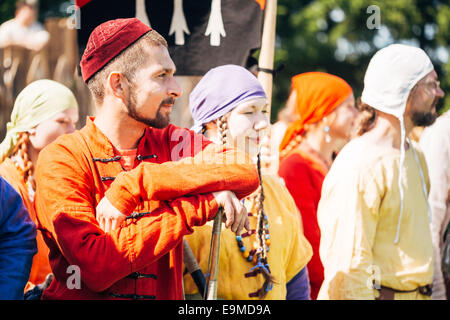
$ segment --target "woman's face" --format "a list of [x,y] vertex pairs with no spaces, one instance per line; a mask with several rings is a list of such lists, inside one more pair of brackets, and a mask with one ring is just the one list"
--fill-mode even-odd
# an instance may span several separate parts
[[265,131],[269,124],[268,113],[268,103],[266,97],[244,102],[231,111],[228,118],[228,140],[241,150],[246,152],[251,156],[256,156],[258,152],[260,143],[266,132]]
[[348,140],[351,138],[353,131],[356,118],[358,114],[358,111],[355,106],[355,97],[351,94],[332,112],[330,128],[330,136],[336,138]]
[[75,108],[69,108],[64,111],[57,114],[51,118],[44,121],[30,131],[30,142],[33,148],[39,151],[52,142],[61,135],[74,132],[75,130],[75,125],[78,120],[78,110]]

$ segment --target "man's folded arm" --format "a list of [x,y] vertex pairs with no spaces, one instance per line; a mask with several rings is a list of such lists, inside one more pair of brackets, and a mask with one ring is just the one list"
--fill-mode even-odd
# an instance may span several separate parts
[[255,166],[246,154],[235,149],[222,147],[211,144],[194,157],[185,158],[178,161],[174,161],[157,164],[144,162],[131,171],[120,173],[105,194],[109,201],[123,214],[129,215],[139,202],[143,200],[166,200],[173,199],[187,195],[192,195],[227,190],[234,192],[239,200],[255,191],[259,184],[258,174]]
[[56,147],[41,152],[36,172],[37,187],[36,208],[40,226],[50,235],[69,264],[78,266],[81,271],[82,282],[92,290],[99,292],[104,290],[131,273],[153,263],[180,243],[184,235],[193,232],[192,227],[202,225],[214,217],[218,210],[218,206],[213,195],[209,193],[160,202],[160,206],[149,213],[139,218],[127,219],[121,227],[111,232],[105,233],[101,230],[96,220],[92,187],[89,177],[75,159]]

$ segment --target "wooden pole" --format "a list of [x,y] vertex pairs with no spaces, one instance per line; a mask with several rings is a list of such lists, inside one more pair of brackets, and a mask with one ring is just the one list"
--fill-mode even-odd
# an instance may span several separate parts
[[259,66],[260,70],[258,73],[258,79],[265,91],[269,102],[268,113],[270,116],[272,96],[273,74],[263,70],[273,70],[276,29],[277,0],[266,0],[265,9],[265,15],[263,27],[263,31],[261,47],[259,58]]
[[[274,56],[276,32],[276,24],[277,0],[266,0],[265,5],[265,15],[264,19],[262,40],[260,53],[258,61],[259,61],[259,66],[258,79],[265,91],[268,101],[268,106],[269,124],[271,117],[272,89],[273,85],[273,78]],[[261,169],[270,174],[274,173],[276,174],[278,170],[278,156],[276,156],[274,160],[268,163],[264,162]],[[273,150],[270,140],[271,134],[269,129],[268,134],[269,143],[268,148],[271,149],[273,154],[278,154],[277,150]]]
[[208,266],[208,279],[207,290],[203,296],[207,300],[217,300],[217,292],[219,264],[220,237],[221,233],[223,213],[223,209],[220,207],[214,219],[211,242]]

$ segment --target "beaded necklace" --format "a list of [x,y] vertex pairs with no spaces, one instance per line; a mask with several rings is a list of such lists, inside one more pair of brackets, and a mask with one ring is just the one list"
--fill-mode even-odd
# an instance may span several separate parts
[[[255,276],[259,273],[262,273],[264,280],[263,286],[255,292],[249,293],[249,297],[258,297],[262,300],[273,287],[274,278],[271,274],[267,259],[267,253],[269,250],[270,240],[268,219],[263,207],[264,195],[262,184],[261,171],[261,157],[260,152],[258,152],[257,161],[257,168],[260,181],[259,189],[246,199],[253,201],[252,202],[252,209],[256,208],[257,218],[256,230],[251,230],[246,233],[236,237],[238,247],[244,258],[249,262],[253,262],[254,266],[250,270],[250,272],[246,273],[244,277],[251,277]],[[223,116],[216,120],[221,142],[223,146],[227,143],[226,139],[226,135],[228,128],[227,117]],[[253,244],[252,250],[247,251],[243,243],[242,238],[256,233],[256,240]],[[254,216],[250,212],[248,216]]]
[[[255,297],[264,298],[269,291],[273,288],[274,279],[271,273],[267,259],[267,254],[269,250],[270,243],[270,239],[268,218],[263,207],[264,195],[262,183],[260,153],[258,153],[257,162],[258,173],[260,180],[260,184],[258,190],[255,192],[247,199],[252,201],[252,210],[256,208],[257,217],[256,230],[251,230],[252,232],[248,232],[240,236],[236,236],[237,244],[244,258],[249,262],[253,262],[254,266],[250,270],[250,272],[246,273],[244,277],[250,277],[255,276],[259,273],[263,274],[265,280],[262,288],[259,289],[255,292],[250,293],[248,297]],[[253,243],[253,249],[247,252],[241,237],[253,234],[254,232],[257,240]],[[250,212],[249,216],[254,216]]]
[[[261,252],[258,252],[258,244],[255,240],[253,243],[253,246],[251,250],[247,250],[243,242],[243,238],[256,234],[256,229],[252,229],[241,235],[236,235],[236,241],[239,249],[243,257],[249,262],[253,262],[255,265],[262,257]],[[257,223],[262,224],[261,232],[265,233],[265,241],[266,247],[265,252],[269,252],[270,243],[269,224],[267,216],[263,209],[262,214],[262,221],[257,221]],[[256,213],[259,209],[259,190],[248,197],[245,198],[245,201],[250,201],[252,210],[255,209]],[[253,216],[253,212],[249,212],[249,217]]]

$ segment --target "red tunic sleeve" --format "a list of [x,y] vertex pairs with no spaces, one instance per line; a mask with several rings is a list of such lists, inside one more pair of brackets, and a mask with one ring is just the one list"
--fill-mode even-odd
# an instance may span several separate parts
[[150,163],[142,163],[132,171],[120,173],[105,194],[110,202],[121,212],[128,215],[142,199],[147,200],[167,200],[177,198],[182,196],[206,193],[225,190],[233,191],[240,200],[251,193],[258,187],[259,181],[258,174],[255,166],[246,154],[234,149],[228,149],[211,144],[193,157],[188,157],[178,161],[171,161],[160,164]]

